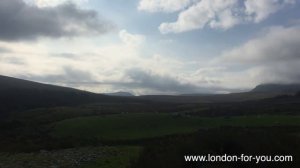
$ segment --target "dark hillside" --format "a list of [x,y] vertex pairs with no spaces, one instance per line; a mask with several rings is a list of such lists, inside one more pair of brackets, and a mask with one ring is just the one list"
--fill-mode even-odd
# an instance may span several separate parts
[[287,94],[291,93],[295,93],[300,91],[300,84],[261,84],[263,85],[259,85],[254,88],[251,92],[276,92],[287,93]]
[[115,97],[88,92],[70,88],[51,85],[38,83],[20,79],[3,76],[0,76],[0,113],[3,113],[11,111],[16,111],[36,108],[45,107],[65,106],[72,105],[76,105],[88,103],[101,102],[128,102],[133,101],[133,99],[127,98]]

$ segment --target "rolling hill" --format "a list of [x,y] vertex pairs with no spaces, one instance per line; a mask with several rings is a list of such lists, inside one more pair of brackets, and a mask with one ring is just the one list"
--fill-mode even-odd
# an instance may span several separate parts
[[19,79],[5,76],[0,76],[0,114],[11,111],[17,111],[36,108],[61,106],[76,105],[88,103],[101,102],[128,102],[133,101],[132,99],[105,95],[93,93],[65,87],[51,85]]
[[247,92],[234,93],[224,94],[194,94],[172,95],[150,95],[140,96],[141,99],[156,101],[164,102],[181,103],[209,103],[232,102],[240,102],[258,100],[267,99],[279,96],[286,95],[293,95],[300,92],[300,84],[286,84],[288,85],[280,84],[262,84],[264,85],[259,85],[257,86],[253,89]]
[[[79,90],[72,88],[58,86],[46,84],[4,76],[0,76],[0,114],[12,111],[20,111],[37,108],[44,108],[62,106],[73,106],[91,103],[130,103],[143,102],[147,105],[154,103],[159,103],[159,107],[164,111],[168,111],[165,109],[175,109],[171,108],[175,104],[183,104],[212,103],[241,102],[265,99],[287,94],[294,93],[300,89],[300,85],[278,85],[274,84],[270,85],[260,85],[249,92],[227,94],[205,95],[183,95],[173,96],[167,95],[139,96],[135,97],[130,94],[121,92],[107,95],[103,94],[98,94],[90,92]],[[170,106],[170,103],[174,104]]]
[[257,92],[266,93],[275,92],[280,93],[291,94],[296,93],[300,91],[300,84],[262,84],[257,86],[250,92],[254,92],[259,93]]

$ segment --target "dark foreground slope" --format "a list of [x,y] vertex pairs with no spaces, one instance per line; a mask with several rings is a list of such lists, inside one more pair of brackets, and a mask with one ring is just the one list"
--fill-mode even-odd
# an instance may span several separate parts
[[18,111],[36,108],[45,107],[65,106],[72,105],[76,105],[88,103],[101,102],[129,102],[134,100],[127,98],[115,97],[88,92],[75,89],[71,88],[57,86],[45,84],[14,78],[4,76],[0,76],[0,114],[3,113],[13,111]]

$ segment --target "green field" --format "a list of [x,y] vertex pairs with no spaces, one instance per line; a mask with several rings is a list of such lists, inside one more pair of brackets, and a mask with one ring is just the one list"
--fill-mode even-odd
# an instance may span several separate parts
[[51,125],[52,129],[51,135],[54,137],[65,138],[63,137],[86,138],[94,138],[102,140],[132,140],[152,138],[175,134],[190,133],[202,128],[210,128],[227,126],[242,127],[277,126],[300,126],[300,116],[256,116],[234,117],[226,118],[222,117],[214,118],[207,118],[183,116],[179,116],[167,114],[144,114],[125,114],[101,116],[84,117],[60,121]]

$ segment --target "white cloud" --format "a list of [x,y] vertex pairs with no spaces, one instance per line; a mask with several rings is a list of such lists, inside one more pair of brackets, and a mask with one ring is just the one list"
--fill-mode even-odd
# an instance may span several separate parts
[[252,20],[257,23],[260,22],[268,17],[272,14],[276,12],[287,5],[294,4],[295,2],[295,0],[254,0],[246,0],[245,2],[246,14],[250,16],[250,20]]
[[300,26],[294,26],[292,27],[273,27],[261,32],[258,36],[242,45],[230,50],[224,52],[221,57],[213,61],[215,66],[220,65],[227,67],[227,71],[216,71],[216,74],[212,76],[220,79],[222,86],[243,87],[253,87],[258,84],[265,83],[299,83],[300,81]]
[[265,31],[258,37],[249,41],[243,45],[229,51],[224,52],[221,58],[221,61],[243,63],[245,64],[279,62],[288,60],[293,59],[300,59],[300,26],[295,26],[293,27],[273,27]]
[[174,22],[166,22],[162,23],[159,27],[160,32],[164,34],[171,33],[179,33],[193,30],[197,29],[201,29],[207,26],[214,29],[228,29],[233,27],[239,24],[250,23],[258,23],[268,18],[272,14],[273,14],[287,6],[295,4],[297,2],[294,0],[222,0],[224,1],[216,0],[169,0],[165,1],[161,0],[141,0],[137,9],[150,12],[176,12],[180,11],[177,20]]
[[70,2],[80,5],[88,2],[90,0],[23,0],[26,2],[30,4],[33,4],[38,6],[39,7],[43,7],[56,6],[60,4],[67,3],[65,2]]
[[[259,84],[266,83],[300,83],[300,26],[294,25],[289,27],[271,27],[257,34],[257,36],[243,44],[234,48],[226,50],[218,57],[214,60],[210,61],[198,66],[198,70],[181,74],[180,76],[183,81],[188,81],[189,83],[196,84],[207,87],[207,86],[219,88],[236,89],[250,89]],[[187,68],[186,62],[183,67]]]
[[[120,41],[110,44],[100,45],[91,39],[85,41],[81,39],[76,41],[71,41],[67,39],[56,40],[54,46],[49,45],[50,40],[32,44],[19,42],[11,43],[1,42],[0,46],[7,48],[10,52],[1,53],[0,58],[0,73],[6,75],[17,76],[37,77],[31,79],[37,79],[52,80],[51,83],[58,79],[57,84],[76,87],[82,89],[98,92],[112,92],[118,90],[132,91],[139,94],[150,94],[175,93],[191,91],[206,91],[201,89],[208,88],[214,88],[217,90],[223,87],[231,89],[242,88],[251,88],[260,83],[287,83],[300,82],[300,26],[295,26],[291,27],[273,27],[262,32],[256,37],[242,45],[230,50],[224,52],[220,59],[211,64],[211,62],[199,63],[198,69],[189,67],[190,63],[178,59],[159,54],[153,53],[152,57],[145,57],[142,52],[143,42],[147,38],[139,34],[133,34],[125,30],[121,30],[118,34]],[[86,80],[93,79],[85,84],[81,84],[80,78],[75,80],[80,83],[72,85],[64,82],[70,79],[74,79],[73,75],[78,73],[91,78],[81,78]],[[175,83],[174,88],[179,89],[166,92],[163,91],[164,80]],[[54,51],[59,52],[73,51],[71,53],[76,53],[76,57],[65,55],[61,57],[48,54]],[[151,82],[157,86],[161,86],[161,90],[157,90],[153,87],[139,82],[139,80],[160,80]],[[132,79],[132,74],[127,73],[132,69],[140,70],[139,77]]]
[[225,29],[233,26],[239,22],[235,16],[234,10],[237,4],[238,0],[222,0],[224,1],[216,0],[202,0],[195,4],[186,10],[180,13],[176,22],[168,23],[162,23],[158,29],[164,34],[169,33],[178,33],[196,29],[202,28],[208,24],[212,27],[220,27]]
[[138,7],[139,10],[151,12],[173,12],[181,10],[188,6],[191,2],[193,0],[141,0]]
[[[117,90],[124,90],[141,93],[150,93],[149,88],[140,84],[139,87],[130,86],[138,81],[132,81],[128,75],[128,71],[134,69],[140,69],[146,73],[150,72],[155,76],[167,77],[165,79],[173,79],[177,81],[179,74],[182,70],[184,63],[173,58],[153,53],[153,56],[145,56],[142,50],[146,37],[140,34],[133,34],[125,30],[121,30],[119,34],[113,35],[120,39],[110,43],[102,38],[77,38],[76,40],[66,39],[42,39],[37,42],[30,43],[22,42],[0,42],[0,46],[10,51],[0,53],[0,74],[18,77],[24,77],[30,80],[35,80],[43,82],[73,87],[96,92],[113,92]],[[162,93],[161,89],[159,92]]]
[[[191,66],[188,61],[190,60],[183,61],[178,58],[157,53],[151,53],[152,56],[145,56],[143,50],[145,40],[147,40],[144,35],[132,33],[126,30],[122,30],[117,34],[107,39],[99,38],[78,38],[77,40],[63,39],[42,39],[37,42],[30,43],[20,42],[0,42],[0,47],[5,48],[7,52],[0,53],[0,74],[15,76],[26,76],[30,79],[40,79],[57,84],[76,87],[82,89],[98,92],[112,92],[118,90],[131,91],[140,94],[151,94],[175,93],[192,91],[197,92],[205,91],[205,89],[213,88],[217,90],[222,87],[234,89],[237,88],[250,88],[260,83],[281,82],[289,83],[296,82],[300,82],[300,26],[293,25],[292,27],[273,27],[262,32],[256,37],[242,45],[224,52],[220,59],[214,62],[200,62],[196,65]],[[120,38],[115,41],[108,41],[108,39],[115,39],[115,37]],[[72,80],[76,83],[72,85],[67,80]],[[75,54],[66,54],[68,51]],[[50,54],[54,52],[63,54]],[[173,87],[168,87],[171,83]],[[148,81],[152,82],[150,86]],[[88,82],[83,84],[79,82]]]
[[125,45],[134,46],[138,46],[142,44],[145,40],[145,38],[143,35],[135,34],[131,34],[126,31],[127,30],[122,30],[119,32],[119,36],[123,43],[127,44]]

